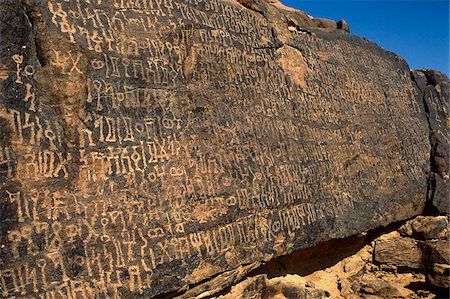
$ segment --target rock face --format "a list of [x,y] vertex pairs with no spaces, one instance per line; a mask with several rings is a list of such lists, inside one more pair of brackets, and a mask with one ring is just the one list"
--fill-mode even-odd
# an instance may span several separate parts
[[[444,83],[431,83],[426,72],[413,81],[406,61],[368,41],[348,35],[348,24],[313,18],[273,1],[121,0],[1,0],[0,5],[0,285],[2,298],[146,298],[166,294],[170,297],[210,296],[237,282],[261,263],[329,239],[346,237],[419,214],[426,204],[427,173],[430,167],[429,119],[423,99],[436,92],[447,98]],[[243,288],[249,292],[260,286],[261,277]],[[433,150],[442,154],[439,136]],[[448,178],[442,170],[439,185]],[[442,159],[434,159],[436,165],[443,165]],[[432,167],[438,174],[443,166]]]
[[[273,278],[269,278],[265,275],[258,275],[245,280],[233,288],[230,293],[219,298],[265,298],[288,299],[297,298],[301,299],[346,298],[354,299],[365,298],[377,299],[382,298],[449,298],[449,275],[448,216],[426,217],[420,216],[415,219],[409,221],[397,230],[380,236],[354,254],[325,269],[304,276],[288,274]],[[293,255],[290,263],[297,263]]]
[[432,147],[431,154],[431,167],[429,193],[428,196],[431,203],[439,213],[450,213],[450,200],[449,168],[450,138],[449,132],[450,124],[450,118],[449,114],[450,108],[450,85],[448,77],[440,72],[429,70],[419,70],[412,72],[412,76],[418,88],[421,95],[427,112],[430,131],[430,142]]

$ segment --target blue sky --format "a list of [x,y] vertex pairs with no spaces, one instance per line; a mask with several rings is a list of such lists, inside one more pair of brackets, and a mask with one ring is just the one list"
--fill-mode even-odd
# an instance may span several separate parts
[[312,16],[331,19],[337,21],[344,18],[349,24],[352,34],[364,37],[401,56],[407,61],[411,69],[430,68],[449,74],[449,0],[328,0],[280,0],[283,4],[303,11]]

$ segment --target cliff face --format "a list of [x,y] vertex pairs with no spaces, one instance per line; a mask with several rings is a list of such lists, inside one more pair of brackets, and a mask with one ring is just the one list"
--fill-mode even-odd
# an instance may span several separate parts
[[[442,122],[448,121],[446,103],[448,79],[442,78],[432,84],[425,71],[416,73],[413,81],[406,61],[366,40],[348,34],[348,24],[313,18],[273,1],[89,0],[4,0],[0,2],[0,166],[0,284],[2,297],[69,298],[147,298],[172,292],[182,296],[211,295],[236,282],[262,263],[323,241],[350,236],[420,214],[438,184],[445,186],[448,175],[445,157],[430,160],[431,102],[426,101],[435,95],[442,133],[431,138],[432,157],[441,157],[448,137]],[[431,162],[437,178],[429,187],[428,178]]]

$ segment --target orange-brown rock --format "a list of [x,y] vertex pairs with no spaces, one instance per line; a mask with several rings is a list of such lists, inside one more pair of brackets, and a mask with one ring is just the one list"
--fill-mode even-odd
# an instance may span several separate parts
[[412,269],[417,269],[421,267],[423,258],[421,249],[417,241],[411,238],[401,237],[398,232],[393,232],[376,240],[375,246],[374,259],[376,263],[394,265],[397,267],[404,267]]
[[[270,274],[268,278],[264,275],[259,275],[246,279],[236,287],[233,294],[237,299],[242,292],[237,292],[259,278],[258,288],[254,288],[253,298],[275,298],[279,299],[292,298],[348,298],[353,299],[406,298],[410,299],[429,298],[449,298],[449,265],[448,238],[447,231],[449,226],[447,217],[420,216],[409,221],[398,229],[380,236],[356,252],[331,264],[331,266],[305,275],[295,274],[294,267],[284,268],[284,275],[269,268],[264,269]],[[296,253],[292,255],[273,260],[266,267],[273,267],[278,263],[281,267],[288,258],[291,264],[297,264],[297,269],[308,269],[305,265],[305,260],[299,259]],[[318,258],[326,259],[330,256],[322,249],[329,246],[325,243],[310,249],[316,251]],[[413,233],[412,227],[433,231],[433,236],[425,240],[422,234]],[[345,251],[342,243],[330,241],[330,245],[334,245],[335,251]],[[354,239],[348,238],[346,246],[356,243]],[[230,293],[222,298],[229,298]],[[424,227],[425,222],[429,228]],[[390,246],[391,250],[386,249]]]

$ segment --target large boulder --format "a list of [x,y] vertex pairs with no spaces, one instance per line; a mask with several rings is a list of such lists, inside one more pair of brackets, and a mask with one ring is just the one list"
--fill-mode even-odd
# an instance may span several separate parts
[[421,91],[412,79],[406,61],[372,43],[337,29],[335,21],[315,19],[273,1],[121,0],[1,0],[0,7],[0,289],[2,298],[32,297],[41,298],[149,298],[160,295],[185,298],[203,294],[210,296],[237,282],[263,262],[327,240],[354,235],[420,214],[425,205],[430,157],[429,125]]

